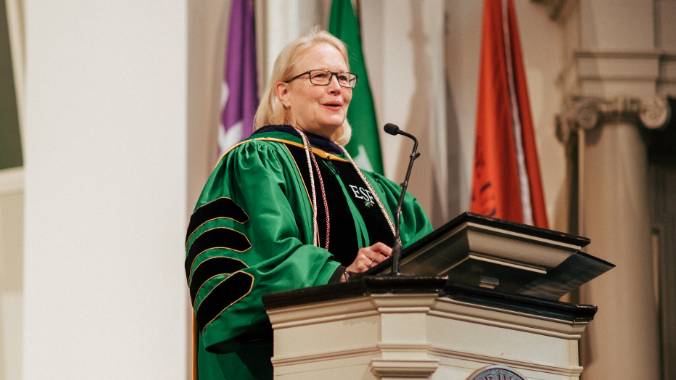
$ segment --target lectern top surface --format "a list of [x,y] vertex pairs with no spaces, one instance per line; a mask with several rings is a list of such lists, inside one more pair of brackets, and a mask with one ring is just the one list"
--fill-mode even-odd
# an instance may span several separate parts
[[[560,232],[486,217],[465,212],[402,251],[401,273],[409,275],[448,276],[453,282],[492,289],[506,293],[533,296],[550,300],[555,300],[614,267],[611,263],[582,252],[583,247],[590,243],[590,239]],[[366,275],[386,275],[391,273],[391,260],[389,259],[368,271]]]
[[485,226],[528,235],[577,246],[584,247],[590,243],[590,239],[586,237],[574,235],[554,230],[541,228],[529,225],[517,223],[485,216],[468,212],[463,212],[451,220],[428,235],[429,238],[433,238],[437,234],[443,233],[443,232],[460,226],[466,223],[476,223]]

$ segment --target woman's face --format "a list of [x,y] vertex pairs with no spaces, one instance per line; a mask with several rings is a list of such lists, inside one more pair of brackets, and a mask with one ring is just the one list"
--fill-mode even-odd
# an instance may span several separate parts
[[[299,129],[331,139],[344,122],[352,95],[352,88],[342,88],[338,83],[336,76],[332,76],[329,84],[325,86],[311,84],[307,74],[287,83],[277,83],[277,95],[290,113],[291,122]],[[333,72],[348,72],[348,67],[339,50],[328,44],[322,43],[308,48],[302,53],[291,76],[293,77],[309,70],[327,70]]]

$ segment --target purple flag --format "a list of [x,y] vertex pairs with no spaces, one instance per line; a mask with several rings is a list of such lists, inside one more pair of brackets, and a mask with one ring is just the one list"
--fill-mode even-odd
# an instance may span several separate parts
[[222,101],[221,121],[218,138],[219,144],[219,154],[252,133],[254,115],[258,104],[257,83],[255,34],[254,21],[253,0],[232,0],[231,5],[227,49],[225,60],[224,78],[221,97]]

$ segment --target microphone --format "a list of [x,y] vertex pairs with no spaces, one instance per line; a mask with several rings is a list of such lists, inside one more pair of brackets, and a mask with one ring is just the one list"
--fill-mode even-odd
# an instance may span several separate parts
[[391,135],[402,135],[413,140],[414,144],[409,158],[409,162],[406,174],[404,180],[401,185],[401,191],[395,213],[395,241],[392,256],[392,273],[397,276],[401,274],[399,262],[400,260],[402,245],[400,237],[400,226],[401,210],[411,174],[414,161],[421,155],[417,150],[418,146],[418,141],[415,136],[402,130],[396,125],[388,122],[384,127],[385,132]]
[[385,132],[391,135],[397,135],[401,131],[397,125],[391,123],[387,123],[384,127]]

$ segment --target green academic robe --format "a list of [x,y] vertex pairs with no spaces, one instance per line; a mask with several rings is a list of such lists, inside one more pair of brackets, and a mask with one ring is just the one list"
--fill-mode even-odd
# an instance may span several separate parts
[[[352,165],[327,141],[311,135],[313,149],[322,179],[315,172],[315,186],[317,190],[319,246],[313,245],[313,218],[308,165],[302,140],[291,127],[265,127],[225,153],[211,174],[196,204],[187,233],[185,266],[196,322],[198,374],[199,380],[226,379],[271,379],[271,336],[269,322],[262,303],[262,295],[298,288],[323,285],[336,280],[355,257],[358,249],[381,241],[392,246],[393,237],[382,211]],[[401,239],[405,247],[431,231],[431,225],[416,200],[408,193],[404,201],[401,219]],[[363,171],[364,176],[376,192],[392,221],[400,190],[399,186],[381,175]]]

